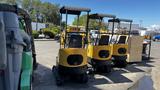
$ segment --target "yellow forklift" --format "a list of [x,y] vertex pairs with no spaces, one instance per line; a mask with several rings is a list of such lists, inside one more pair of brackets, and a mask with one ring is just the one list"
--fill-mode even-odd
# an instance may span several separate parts
[[[84,12],[88,14],[87,15],[86,22],[88,22],[88,16],[90,11],[91,10],[87,8],[83,8],[71,7],[63,6],[60,10],[61,17],[61,21],[63,16],[65,13],[66,18],[65,29],[63,30],[61,30],[61,34],[60,47],[57,59],[56,66],[53,66],[52,70],[54,74],[56,80],[56,84],[59,86],[63,84],[65,80],[74,80],[77,82],[82,83],[86,83],[88,82],[87,67],[88,62],[87,61],[87,52],[85,47],[86,37],[86,31],[80,31],[78,27],[79,17],[83,11]],[[77,17],[77,28],[73,30],[73,27],[72,30],[69,29],[67,23],[68,18],[68,14],[72,15],[76,15]],[[88,23],[86,23],[86,30],[88,26]]]
[[[112,19],[108,20],[109,24],[111,22],[115,24],[113,25],[118,27],[116,27],[117,31],[116,29],[117,32],[115,32],[115,26],[114,28],[114,32],[113,30],[114,35],[113,35],[115,40],[113,42],[113,55],[112,53],[113,60],[112,60],[114,64],[115,68],[116,67],[122,68],[127,66],[127,62],[128,48],[128,39],[130,36],[130,35],[132,24],[133,21],[131,20],[126,19],[122,19],[116,18],[117,19]],[[122,28],[121,23],[122,22],[129,23],[129,27],[128,30],[129,28],[128,32],[126,27],[124,28]]]
[[[116,17],[115,15],[105,14],[100,14],[96,13],[94,14],[90,14],[89,17],[89,21],[93,19],[99,21],[99,26],[96,27],[100,27],[99,28],[96,33],[91,33],[91,30],[89,30],[88,37],[88,42],[89,40],[88,44],[87,57],[88,55],[89,62],[92,66],[94,70],[95,71],[101,73],[107,73],[111,72],[112,64],[112,59],[111,61],[112,55],[112,50],[113,46],[112,46],[110,41],[111,41],[112,33],[106,30],[101,30],[102,26],[102,21],[103,23],[104,18],[110,18],[115,19]],[[112,30],[114,29],[112,26]],[[113,23],[112,25],[114,25]],[[96,35],[93,35],[94,34]]]

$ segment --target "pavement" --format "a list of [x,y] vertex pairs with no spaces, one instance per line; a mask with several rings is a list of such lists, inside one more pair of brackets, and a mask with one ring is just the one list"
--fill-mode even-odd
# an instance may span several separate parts
[[151,54],[152,58],[151,61],[143,61],[142,63],[138,63],[130,64],[125,68],[121,69],[117,68],[114,68],[112,72],[110,74],[106,74],[100,75],[99,74],[91,75],[89,77],[89,82],[86,84],[80,84],[72,82],[67,82],[62,86],[60,87],[56,86],[54,76],[51,70],[52,66],[56,64],[56,58],[58,51],[59,47],[59,43],[56,42],[58,41],[50,40],[35,40],[35,44],[37,55],[37,60],[39,64],[39,65],[36,71],[34,71],[34,75],[33,90],[160,90],[160,71],[160,59],[159,55],[160,51],[159,50],[160,42],[152,43],[152,49]]

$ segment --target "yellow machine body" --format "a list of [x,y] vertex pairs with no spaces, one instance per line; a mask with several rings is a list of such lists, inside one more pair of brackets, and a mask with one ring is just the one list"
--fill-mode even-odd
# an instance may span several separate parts
[[67,30],[67,32],[80,32],[80,27],[74,26],[70,26]]
[[[87,53],[86,49],[80,48],[62,48],[64,49],[60,49],[59,52],[59,65],[66,67],[78,67],[87,65]],[[79,55],[83,57],[82,59],[82,63],[78,65],[77,64],[73,65],[70,65],[67,60],[70,55]]]
[[[129,54],[128,53],[128,44],[113,44],[113,54],[111,55],[122,56]],[[126,49],[126,53],[121,54],[117,51],[121,48],[125,48]]]
[[[113,55],[117,56],[121,56],[128,55],[128,42],[127,44],[128,40],[128,35],[118,35],[118,42],[121,36],[122,37],[126,37],[125,42],[126,43],[121,44],[123,43],[117,43],[113,44]],[[126,53],[119,53],[119,51],[117,51],[121,48],[125,49]]]
[[[92,59],[101,60],[110,60],[112,56],[112,53],[113,45],[107,45],[99,46],[101,45],[96,46],[92,45],[88,45],[87,54],[88,57]],[[99,56],[99,52],[102,50],[110,51],[109,52],[109,56],[106,58],[102,58]]]

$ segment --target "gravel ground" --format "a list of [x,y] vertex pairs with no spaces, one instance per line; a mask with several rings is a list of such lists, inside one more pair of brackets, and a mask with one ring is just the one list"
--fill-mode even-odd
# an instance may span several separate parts
[[39,64],[38,68],[34,73],[34,79],[33,86],[33,90],[155,90],[160,90],[160,86],[159,88],[160,82],[160,77],[159,79],[160,73],[160,62],[159,53],[160,53],[159,49],[160,43],[153,43],[152,47],[152,51],[151,54],[153,58],[152,59],[150,62],[144,62],[136,64],[128,65],[126,68],[122,69],[115,68],[110,74],[102,75],[97,75],[99,74],[89,76],[89,82],[86,84],[79,84],[71,82],[66,82],[63,86],[59,87],[58,88],[55,84],[54,76],[51,70],[52,66],[55,65],[56,61],[56,57],[58,52],[59,46],[59,45],[56,41],[50,40],[36,40],[35,43],[37,55],[37,60]]

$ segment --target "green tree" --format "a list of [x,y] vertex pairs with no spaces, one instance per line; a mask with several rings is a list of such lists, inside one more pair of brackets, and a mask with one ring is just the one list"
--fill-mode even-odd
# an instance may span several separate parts
[[[20,0],[22,4],[22,8],[28,12],[29,13],[32,20],[33,21],[37,21],[37,17],[38,17],[38,21],[40,22],[51,23],[55,25],[59,25],[60,24],[60,20],[59,7],[60,5],[47,2],[41,2],[41,0]],[[16,4],[16,2],[19,0],[4,0],[0,1],[1,3]],[[39,18],[41,19],[43,20],[39,20]]]
[[51,3],[46,2],[42,4],[41,13],[46,17],[44,17],[46,21],[52,23],[56,25],[59,25],[60,23],[60,18],[59,9],[59,5],[55,4],[51,4]]
[[43,3],[39,0],[23,0],[22,3],[22,8],[29,12],[30,16],[32,20],[32,21],[36,21],[37,16],[36,18],[36,16],[37,12],[41,12],[38,10],[41,8],[42,4]]
[[16,0],[1,0],[0,3],[5,3],[12,4],[16,4]]
[[41,18],[42,19],[44,20],[37,20],[40,22],[45,22],[43,21],[47,22],[52,23],[55,25],[59,25],[59,21],[60,17],[59,12],[59,5],[50,3],[49,2],[45,2],[43,3],[39,0],[32,0],[32,3],[31,0],[23,0],[22,5],[22,7],[28,11],[29,12],[32,19],[32,21],[36,21],[37,17],[37,16]]
[[[106,25],[103,21],[100,27],[99,22],[99,21],[95,19],[90,19],[89,24],[89,29],[100,29],[101,28],[106,30]],[[79,23],[78,24],[81,26],[86,26],[87,15],[83,15],[79,17]],[[77,17],[75,18],[74,19],[74,20],[72,24],[75,25],[77,25]]]

